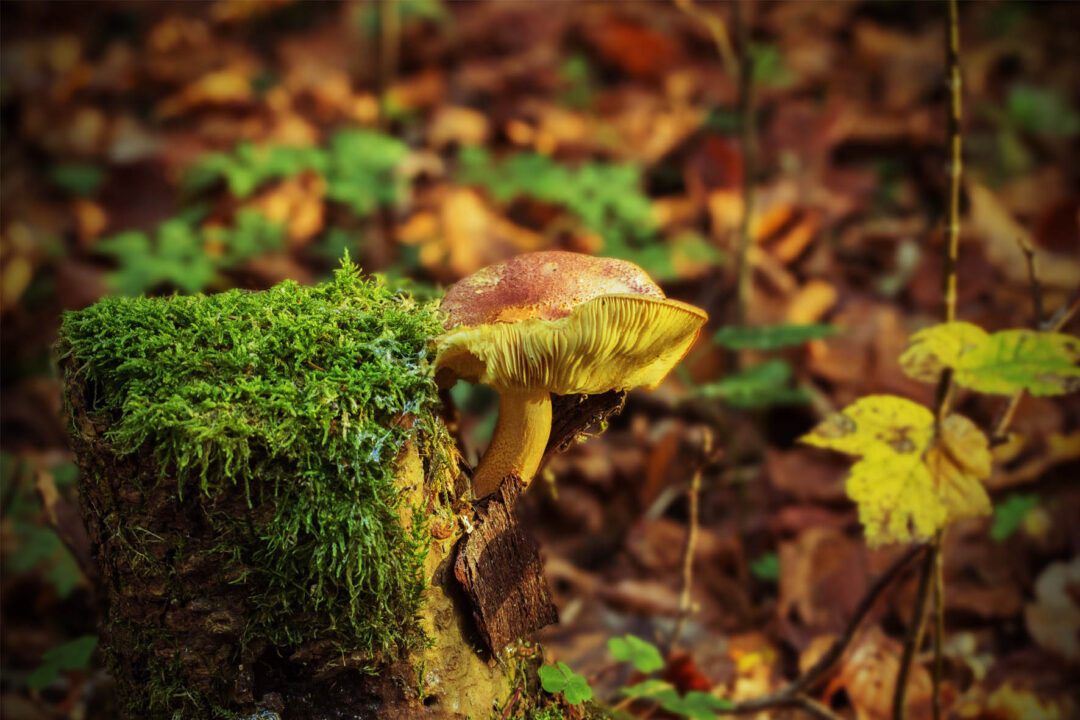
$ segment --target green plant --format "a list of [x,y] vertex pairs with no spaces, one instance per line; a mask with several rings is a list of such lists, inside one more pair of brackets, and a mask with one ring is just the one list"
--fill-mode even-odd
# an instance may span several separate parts
[[50,686],[62,671],[77,670],[84,670],[88,668],[92,654],[97,646],[98,638],[92,635],[87,635],[49,649],[43,654],[41,664],[30,676],[27,681],[28,686],[39,691]]
[[1026,515],[1033,510],[1039,507],[1041,500],[1040,495],[1033,493],[1015,493],[994,507],[990,536],[996,541],[1001,542],[1010,538],[1023,523]]
[[750,568],[751,574],[757,579],[770,582],[775,582],[779,580],[780,574],[780,565],[779,556],[774,552],[770,552],[759,556],[756,560],[751,563]]
[[556,665],[544,665],[539,670],[539,675],[543,689],[547,692],[553,694],[562,694],[566,702],[571,705],[579,705],[593,697],[593,691],[584,677],[575,673],[563,662],[559,661]]
[[639,167],[629,163],[620,164],[591,161],[571,168],[546,156],[534,153],[517,153],[496,161],[485,148],[467,147],[461,150],[458,182],[484,187],[497,202],[504,203],[519,197],[526,197],[563,207],[587,230],[600,236],[604,240],[603,254],[635,262],[655,277],[662,279],[673,277],[672,254],[682,255],[697,263],[711,263],[719,260],[721,254],[699,236],[686,235],[666,244],[658,235],[649,198],[642,191],[642,175]]
[[282,229],[255,210],[245,209],[237,214],[234,228],[198,228],[190,218],[172,218],[161,223],[152,235],[139,231],[128,231],[100,240],[96,246],[97,251],[116,260],[117,268],[106,276],[106,282],[113,292],[124,295],[137,295],[162,286],[175,288],[188,294],[206,289],[217,282],[221,271],[233,268],[258,255],[281,248],[284,242]]
[[650,679],[629,687],[623,688],[621,692],[631,698],[653,700],[665,711],[694,720],[716,720],[717,712],[729,710],[734,706],[732,702],[701,691],[690,691],[683,696],[670,684],[660,680]]
[[782,324],[767,326],[726,326],[717,331],[712,338],[715,343],[732,350],[774,350],[801,344],[811,340],[827,337],[836,333],[837,327],[827,324]]
[[77,468],[72,463],[63,463],[52,468],[36,470],[27,462],[19,459],[7,452],[0,452],[0,496],[3,500],[3,514],[0,519],[11,532],[3,549],[5,572],[20,573],[38,570],[53,587],[59,598],[67,598],[82,580],[82,574],[70,552],[53,530],[47,525],[38,496],[33,488],[35,472],[51,473],[56,488],[61,489],[72,486],[78,474]]
[[[398,203],[407,192],[407,182],[396,174],[396,169],[409,151],[406,145],[392,136],[368,130],[351,129],[335,132],[325,146],[308,147],[239,145],[232,152],[210,153],[199,158],[184,175],[184,186],[189,194],[205,191],[222,182],[234,198],[247,199],[267,183],[314,171],[326,181],[325,198],[348,209],[356,219],[368,218],[378,207]],[[178,215],[161,222],[152,233],[131,230],[99,240],[94,249],[116,261],[117,268],[105,277],[111,292],[131,296],[165,287],[191,294],[218,285],[222,271],[235,268],[257,256],[284,249],[284,230],[255,209],[241,208],[229,226],[199,226],[206,212],[196,203]],[[355,237],[338,227],[324,232],[322,254],[340,258],[342,250],[356,243]],[[70,173],[69,183],[83,182],[78,174]]]
[[105,179],[105,171],[101,166],[90,163],[70,162],[56,164],[49,170],[49,179],[53,184],[74,195],[86,196],[95,194]]
[[318,173],[327,181],[327,197],[348,207],[359,217],[368,217],[379,205],[398,203],[405,190],[404,182],[394,174],[395,169],[408,153],[408,147],[401,141],[389,135],[370,130],[350,129],[336,131],[325,146],[300,147],[275,145],[257,146],[251,143],[241,143],[232,152],[204,154],[187,172],[184,183],[189,192],[201,191],[223,181],[235,198],[247,198],[267,182],[297,175],[307,171]]
[[607,645],[613,657],[619,662],[630,662],[637,671],[648,674],[664,667],[664,661],[658,649],[653,645],[632,634],[628,634],[621,638],[609,638]]
[[[805,389],[791,385],[793,370],[787,360],[772,358],[716,381],[691,388],[691,396],[709,400],[719,400],[732,407],[750,409],[807,402],[811,397]],[[827,337],[837,332],[837,328],[827,324],[785,324],[769,326],[727,326],[714,333],[713,342],[730,350],[772,351],[799,345],[811,340]]]

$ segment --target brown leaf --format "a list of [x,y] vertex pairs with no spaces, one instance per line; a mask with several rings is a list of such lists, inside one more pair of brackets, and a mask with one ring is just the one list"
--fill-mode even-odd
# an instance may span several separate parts
[[794,542],[781,543],[779,551],[781,572],[779,587],[779,614],[786,618],[796,613],[802,624],[820,631],[824,630],[839,631],[844,627],[858,603],[868,583],[865,547],[860,543],[854,542],[839,529],[829,528],[809,528],[798,535]]
[[1080,556],[1068,562],[1055,562],[1047,566],[1040,575],[1035,586],[1035,602],[1027,604],[1024,611],[1026,625],[1032,636],[1039,645],[1071,662],[1080,661]]

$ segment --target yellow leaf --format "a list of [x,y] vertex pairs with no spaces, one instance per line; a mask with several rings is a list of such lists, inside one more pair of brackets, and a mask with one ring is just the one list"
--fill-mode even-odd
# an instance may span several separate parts
[[942,424],[939,437],[935,438],[934,417],[926,407],[900,397],[880,395],[862,398],[843,410],[828,417],[801,440],[809,444],[836,450],[863,458],[852,467],[846,487],[849,497],[858,504],[860,522],[864,525],[868,544],[872,546],[928,539],[948,523],[958,519],[990,514],[990,501],[980,481],[990,474],[991,462],[987,438],[969,419],[951,414]]
[[901,397],[886,395],[873,395],[861,398],[843,410],[828,417],[801,440],[809,444],[855,455],[870,456],[880,452],[903,455],[914,453],[921,454],[929,442],[933,433],[933,414],[924,406]]
[[886,544],[928,540],[947,522],[946,511],[936,494],[930,471],[918,456],[890,456],[883,454],[861,460],[852,467],[846,486],[848,496],[857,503],[860,521],[864,526],[868,545],[875,547]]
[[953,322],[932,326],[914,334],[900,360],[901,367],[912,378],[926,382],[936,382],[943,369],[952,367],[956,384],[984,393],[1010,394],[1025,388],[1035,396],[1058,395],[1080,388],[1080,339],[1066,334],[1018,329],[989,334],[972,323]]
[[969,517],[976,517],[990,514],[992,505],[981,481],[991,473],[991,458],[987,436],[967,418],[957,415],[950,415],[943,421],[939,439],[926,453],[926,463],[935,482],[938,495],[946,512],[948,521]]

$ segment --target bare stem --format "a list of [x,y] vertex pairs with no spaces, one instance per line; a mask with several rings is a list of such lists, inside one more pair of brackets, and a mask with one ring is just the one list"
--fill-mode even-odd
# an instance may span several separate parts
[[943,647],[945,635],[945,595],[944,572],[944,529],[938,533],[936,541],[938,550],[935,554],[933,587],[934,593],[935,617],[936,622],[933,647],[934,651],[932,705],[933,720],[941,720],[941,708],[940,689],[944,668]]
[[903,720],[907,717],[906,696],[908,681],[914,657],[922,641],[932,572],[937,559],[939,548],[936,543],[931,543],[922,563],[913,617],[907,629],[901,662],[897,675],[892,707],[894,720]]
[[956,0],[948,0],[948,30],[946,36],[946,59],[950,99],[947,125],[950,156],[949,165],[949,187],[946,230],[947,248],[943,286],[946,322],[953,322],[956,314],[957,279],[956,274],[960,225],[960,192],[962,176],[962,138],[960,128],[962,104],[962,82],[959,61],[959,43],[958,10]]
[[699,531],[699,501],[701,482],[704,465],[708,462],[712,448],[712,433],[708,428],[704,428],[702,442],[703,460],[693,473],[688,491],[688,505],[689,523],[687,535],[683,548],[682,569],[682,584],[677,621],[668,645],[669,653],[677,646],[687,620],[692,610],[691,590],[692,586],[693,562]]
[[698,7],[693,0],[674,0],[674,4],[682,11],[702,24],[709,33],[718,52],[722,59],[726,73],[734,76],[738,71],[738,61],[735,54],[723,19],[715,13],[704,10]]
[[803,710],[811,716],[820,720],[840,720],[839,716],[834,713],[825,705],[805,696],[800,695],[795,698],[792,706]]
[[1029,241],[1020,236],[1018,242],[1024,255],[1027,266],[1032,299],[1033,317],[1032,327],[1037,330],[1042,326],[1043,310],[1041,284],[1039,280],[1035,252]]

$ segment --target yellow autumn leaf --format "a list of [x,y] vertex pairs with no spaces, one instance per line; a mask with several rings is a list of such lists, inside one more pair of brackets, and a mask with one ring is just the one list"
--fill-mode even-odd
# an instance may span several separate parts
[[852,468],[846,484],[847,495],[858,505],[860,522],[864,525],[868,544],[872,546],[928,539],[948,523],[959,519],[990,514],[990,501],[980,481],[990,474],[991,462],[987,437],[969,420],[959,415],[949,415],[942,424],[939,437],[935,437],[934,415],[922,405],[897,396],[880,395],[861,398],[840,412],[832,414],[800,440],[806,443],[862,457]]
[[988,333],[976,325],[964,322],[952,322],[932,326],[914,334],[900,360],[901,368],[912,378],[926,382],[935,382],[946,367],[953,369],[956,384],[984,393],[1009,394],[1024,389],[1037,396],[1058,395],[1080,388],[1080,339],[1067,334],[1019,329]]
[[935,482],[937,492],[949,521],[970,517],[989,515],[992,511],[990,500],[980,480],[990,475],[992,462],[987,436],[966,417],[954,414],[947,417],[942,423],[939,439],[927,450],[925,461]]

